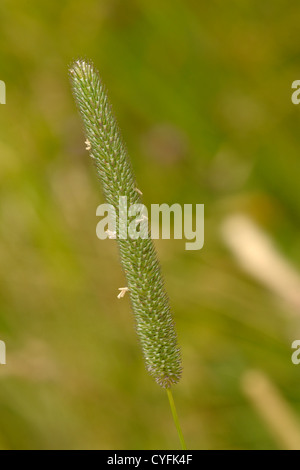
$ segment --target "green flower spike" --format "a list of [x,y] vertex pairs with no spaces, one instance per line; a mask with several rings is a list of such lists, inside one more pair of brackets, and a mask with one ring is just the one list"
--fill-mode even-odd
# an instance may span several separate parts
[[[119,245],[121,261],[128,283],[128,287],[136,323],[136,328],[142,348],[147,370],[160,386],[167,389],[172,411],[176,413],[170,387],[178,382],[181,376],[181,359],[174,324],[170,310],[169,301],[165,291],[158,261],[151,237],[133,239],[129,237],[122,239],[117,232],[115,237]],[[74,97],[84,123],[87,149],[94,163],[101,182],[107,203],[113,205],[116,211],[116,227],[118,227],[119,217],[118,209],[120,196],[127,196],[127,207],[136,204],[141,204],[141,193],[136,184],[130,161],[104,87],[96,70],[90,61],[78,60],[70,67],[70,78]]]

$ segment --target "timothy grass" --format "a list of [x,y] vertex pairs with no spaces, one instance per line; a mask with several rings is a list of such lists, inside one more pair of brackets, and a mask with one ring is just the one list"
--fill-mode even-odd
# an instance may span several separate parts
[[[91,61],[77,60],[70,68],[70,78],[74,97],[84,124],[87,148],[94,163],[101,182],[106,200],[116,211],[116,233],[115,237],[119,245],[121,261],[126,277],[138,334],[148,372],[152,375],[160,386],[167,389],[168,396],[172,413],[182,446],[186,449],[180,427],[170,387],[178,382],[181,376],[181,359],[175,329],[174,321],[171,314],[169,302],[163,283],[162,276],[150,233],[145,237],[131,238],[128,233],[130,220],[127,217],[126,238],[120,236],[122,212],[134,204],[141,204],[140,191],[137,186],[129,158],[104,87],[97,71]],[[126,197],[126,208],[119,208],[120,201]]]

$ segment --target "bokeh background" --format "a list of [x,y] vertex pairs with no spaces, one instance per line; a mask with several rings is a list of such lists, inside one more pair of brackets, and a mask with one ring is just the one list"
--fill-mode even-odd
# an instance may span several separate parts
[[300,108],[291,103],[291,83],[300,78],[299,18],[300,6],[298,0],[227,0],[75,0],[47,1],[29,0],[0,0],[0,77],[7,85],[6,105],[0,105],[0,338],[7,346],[7,365],[0,366],[0,449],[173,449],[179,446],[166,395],[145,372],[128,298],[117,300],[118,289],[125,282],[119,263],[117,247],[112,240],[101,241],[96,238],[96,207],[104,201],[94,170],[85,150],[82,128],[68,84],[68,65],[79,56],[93,59],[105,83],[126,142],[145,203],[205,203],[205,245],[201,251],[185,251],[185,240],[158,240],[156,244],[175,318],[184,362],[183,378],[173,391],[187,444],[190,449],[267,449],[300,448],[300,367],[291,362],[291,342],[300,338],[300,243],[299,150]]

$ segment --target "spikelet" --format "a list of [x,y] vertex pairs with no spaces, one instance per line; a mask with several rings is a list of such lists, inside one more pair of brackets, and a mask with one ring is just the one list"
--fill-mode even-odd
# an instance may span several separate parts
[[[171,315],[168,297],[165,291],[158,261],[151,237],[134,239],[130,238],[120,239],[117,233],[116,239],[119,245],[121,261],[126,276],[138,334],[146,364],[146,368],[160,386],[167,388],[178,382],[181,376],[181,360],[174,323]],[[120,196],[127,196],[127,207],[136,204],[141,204],[141,192],[137,187],[129,158],[104,88],[98,73],[90,61],[78,60],[70,68],[70,78],[74,97],[84,124],[86,139],[86,146],[94,163],[103,188],[104,195],[108,204],[112,204],[116,210],[117,222],[117,228],[119,219],[118,206]]]

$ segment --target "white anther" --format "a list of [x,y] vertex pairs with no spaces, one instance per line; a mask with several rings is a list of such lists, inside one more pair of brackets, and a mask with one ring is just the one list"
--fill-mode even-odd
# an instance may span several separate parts
[[141,218],[137,219],[136,222],[139,223],[145,220],[148,220],[148,218],[144,213],[143,215],[142,213]]
[[104,232],[108,234],[108,238],[111,239],[116,239],[116,231],[112,231],[108,229]]
[[86,150],[90,150],[91,148],[91,144],[89,140],[87,138],[85,141],[86,146]]
[[125,295],[128,290],[129,292],[129,288],[127,287],[123,287],[118,289],[120,292],[117,297],[119,299],[123,298]]

